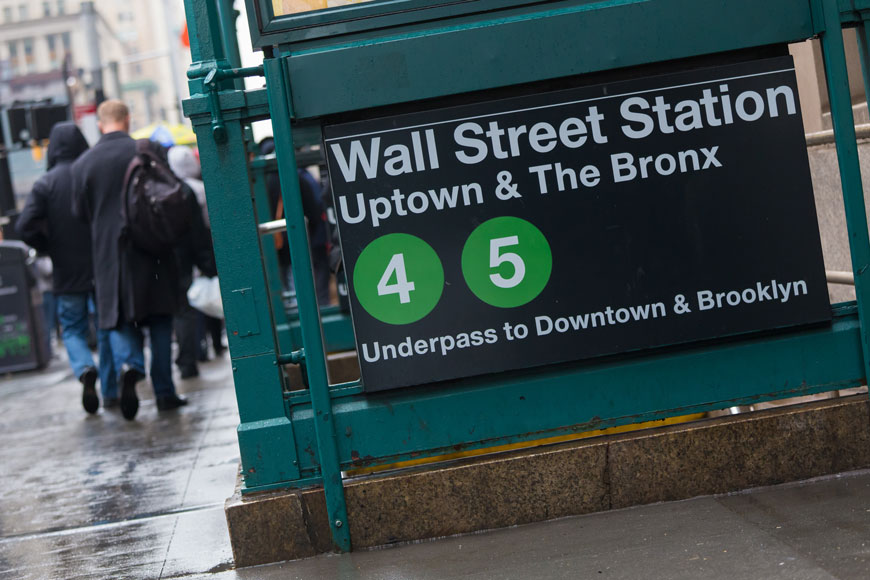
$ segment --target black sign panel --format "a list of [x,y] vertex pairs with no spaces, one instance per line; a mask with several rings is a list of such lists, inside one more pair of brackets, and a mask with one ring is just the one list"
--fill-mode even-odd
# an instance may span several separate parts
[[365,388],[372,391],[827,320],[831,318],[793,65],[790,56],[714,68],[324,127],[325,141]]

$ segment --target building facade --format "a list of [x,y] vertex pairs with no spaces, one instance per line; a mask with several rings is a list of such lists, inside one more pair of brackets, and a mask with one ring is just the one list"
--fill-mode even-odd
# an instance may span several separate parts
[[14,101],[50,99],[57,103],[71,102],[83,111],[93,104],[99,86],[107,97],[122,98],[130,104],[134,128],[160,121],[180,122],[178,100],[186,96],[186,83],[179,81],[189,63],[189,53],[181,47],[180,34],[184,22],[182,0],[47,0],[36,2],[29,0],[0,0],[0,104],[7,106]]

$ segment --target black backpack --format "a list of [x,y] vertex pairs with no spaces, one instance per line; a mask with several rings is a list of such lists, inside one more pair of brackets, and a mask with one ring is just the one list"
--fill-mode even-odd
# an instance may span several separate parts
[[148,139],[141,139],[136,142],[137,153],[128,166],[125,176],[123,190],[122,216],[125,230],[134,246],[151,254],[162,255],[174,249],[189,230],[191,218],[190,190],[171,170],[165,160],[156,152]]

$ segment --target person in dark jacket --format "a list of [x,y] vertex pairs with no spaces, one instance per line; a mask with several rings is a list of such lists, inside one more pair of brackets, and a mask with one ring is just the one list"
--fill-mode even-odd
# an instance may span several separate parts
[[205,221],[206,213],[200,204],[199,197],[193,188],[201,188],[201,194],[204,199],[204,189],[201,181],[196,179],[198,165],[191,150],[182,146],[175,146],[168,150],[167,156],[170,168],[191,190],[188,198],[191,205],[190,229],[178,245],[175,251],[179,267],[179,291],[181,295],[181,304],[173,319],[178,348],[176,363],[183,379],[195,377],[199,374],[197,362],[201,346],[198,332],[200,319],[203,315],[189,304],[186,297],[187,292],[193,281],[193,269],[195,265],[205,277],[212,277],[217,275],[211,237]]
[[[16,228],[22,240],[40,252],[47,253],[53,263],[53,282],[63,339],[70,363],[76,376],[83,385],[82,405],[88,413],[96,413],[100,404],[95,387],[98,372],[88,345],[89,322],[88,302],[93,292],[93,273],[89,227],[70,214],[72,194],[71,177],[71,164],[89,148],[86,140],[73,122],[55,124],[51,131],[47,155],[47,173],[36,182],[16,223]],[[98,338],[100,363],[99,374],[104,406],[110,407],[118,403],[117,383],[107,331],[99,331]]]
[[[312,175],[302,167],[297,170],[304,214],[307,219],[311,259],[318,303],[321,307],[330,304],[330,272],[328,262],[328,238],[325,208],[323,204],[319,185]],[[290,253],[286,233],[281,233],[276,239],[276,248],[278,255],[279,266],[282,271],[282,280],[286,288],[295,295],[295,285],[290,267]],[[266,173],[265,180],[272,214],[276,220],[284,219],[283,201],[278,172],[271,171]],[[267,155],[275,151],[274,138],[266,137],[259,143],[260,155]]]
[[134,418],[140,406],[135,386],[145,376],[142,327],[148,327],[152,355],[150,373],[158,410],[170,410],[188,403],[177,395],[172,377],[171,349],[172,317],[179,302],[177,265],[172,250],[161,256],[151,255],[135,247],[122,228],[121,213],[124,177],[129,164],[136,154],[136,141],[129,136],[129,109],[119,100],[106,100],[97,110],[98,124],[103,135],[99,141],[73,164],[73,213],[90,225],[94,267],[97,309],[100,327],[110,331],[110,339],[116,367],[119,371],[120,405],[123,416],[129,420]]
[[[198,159],[190,147],[176,145],[168,150],[167,157],[171,170],[193,191],[200,208],[205,232],[204,236],[197,234],[190,236],[197,241],[195,246],[187,246],[195,249],[188,256],[195,259],[187,260],[183,255],[179,256],[180,276],[185,299],[192,280],[185,280],[185,263],[191,263],[198,266],[201,272],[207,277],[217,276],[217,272],[214,262],[214,256],[205,189],[201,177],[201,167]],[[199,343],[196,348],[196,361],[208,361],[208,348],[207,339],[211,339],[215,357],[220,358],[225,350],[222,340],[224,323],[223,318],[214,317],[196,310],[196,337]],[[179,353],[176,362],[180,367],[183,379],[186,373],[184,363],[187,358],[181,351],[186,348],[181,344],[189,340],[188,328],[182,329],[179,337],[179,327],[177,323],[175,329],[179,345]],[[191,230],[199,228],[191,220]],[[207,267],[200,266],[197,260],[202,261]],[[207,248],[203,248],[203,243],[207,244]],[[193,374],[199,374],[197,369]]]

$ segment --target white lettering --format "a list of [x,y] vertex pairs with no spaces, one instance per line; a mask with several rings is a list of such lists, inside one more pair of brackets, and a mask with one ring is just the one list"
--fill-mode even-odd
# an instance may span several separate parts
[[368,179],[373,179],[377,174],[377,165],[379,156],[380,144],[380,137],[376,137],[371,140],[369,154],[366,155],[359,140],[355,140],[351,142],[350,151],[350,160],[348,161],[345,156],[343,150],[339,144],[332,144],[331,148],[343,177],[346,182],[350,183],[356,180],[357,164],[361,165],[365,174]]
[[653,131],[655,124],[652,118],[648,114],[637,112],[631,109],[634,107],[641,109],[650,109],[649,103],[643,97],[633,97],[623,101],[620,107],[620,113],[624,120],[628,121],[629,123],[636,122],[641,124],[643,128],[637,129],[629,125],[624,125],[620,128],[626,136],[633,139],[640,139],[649,136]]
[[488,150],[484,140],[466,137],[466,133],[470,132],[476,135],[482,135],[484,131],[477,123],[469,122],[459,124],[454,131],[454,139],[457,145],[464,147],[470,147],[477,151],[474,155],[470,155],[463,151],[456,151],[455,155],[460,162],[469,165],[477,164],[486,158]]

